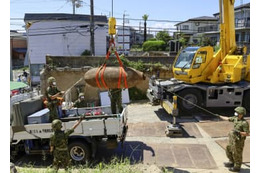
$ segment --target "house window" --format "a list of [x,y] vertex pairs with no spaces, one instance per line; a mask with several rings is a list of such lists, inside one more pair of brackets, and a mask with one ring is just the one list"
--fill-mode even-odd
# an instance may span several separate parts
[[183,30],[189,30],[189,25],[183,25]]

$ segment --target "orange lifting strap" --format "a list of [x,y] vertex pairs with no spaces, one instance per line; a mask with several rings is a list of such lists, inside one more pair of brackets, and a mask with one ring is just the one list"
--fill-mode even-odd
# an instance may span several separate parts
[[[114,45],[115,48],[114,38],[110,39],[109,44],[109,49],[107,53],[105,61],[98,69],[96,73],[95,79],[96,79],[97,86],[100,88],[101,88],[101,85],[99,81],[99,74],[101,71],[101,81],[103,85],[107,90],[108,88],[104,80],[104,72],[106,68],[106,61],[109,59],[111,52],[112,45]],[[120,59],[118,54],[116,50],[115,49],[115,54],[120,66],[118,83],[117,87],[120,88],[121,88],[120,86],[121,82],[122,74],[124,78],[124,82],[125,88],[128,88],[127,82],[127,78],[125,70],[124,70],[122,61]]]

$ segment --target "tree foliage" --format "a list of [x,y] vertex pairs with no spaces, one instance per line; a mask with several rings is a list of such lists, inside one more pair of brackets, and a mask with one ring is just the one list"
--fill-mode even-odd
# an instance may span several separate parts
[[87,50],[87,49],[83,51],[81,55],[82,56],[91,55],[91,54],[90,50]]
[[167,43],[172,39],[168,32],[166,31],[159,31],[156,35],[156,39],[158,40],[162,40],[166,43]]

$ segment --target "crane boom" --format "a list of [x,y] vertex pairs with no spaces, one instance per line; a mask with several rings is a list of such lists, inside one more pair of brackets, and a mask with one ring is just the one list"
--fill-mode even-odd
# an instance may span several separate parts
[[[222,54],[221,59],[223,59],[230,51],[234,51],[236,48],[235,33],[235,29],[234,20],[235,22],[234,15],[234,4],[235,0],[219,0],[220,10],[220,40],[221,52]],[[224,10],[221,9],[225,8],[224,9]]]

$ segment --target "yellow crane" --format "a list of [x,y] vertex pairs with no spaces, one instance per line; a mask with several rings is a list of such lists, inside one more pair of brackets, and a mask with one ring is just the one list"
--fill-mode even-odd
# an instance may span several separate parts
[[173,70],[174,78],[170,80],[163,80],[152,77],[149,83],[149,88],[147,92],[147,96],[153,103],[157,103],[161,102],[162,106],[169,112],[169,105],[171,105],[173,100],[173,95],[178,95],[180,99],[178,99],[178,105],[181,111],[186,112],[195,111],[198,106],[207,107],[234,107],[244,105],[248,111],[250,108],[250,55],[246,55],[247,49],[245,46],[239,48],[236,44],[235,37],[235,30],[234,7],[235,0],[219,0],[220,18],[219,16],[220,24],[220,49],[214,54],[213,47],[209,46],[203,47],[187,47],[179,52],[173,64]]

